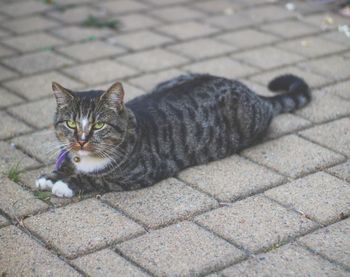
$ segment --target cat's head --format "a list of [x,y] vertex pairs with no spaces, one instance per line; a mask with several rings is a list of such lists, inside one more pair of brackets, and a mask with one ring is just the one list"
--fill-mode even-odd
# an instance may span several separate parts
[[121,143],[127,130],[127,117],[123,101],[124,93],[121,83],[114,83],[107,91],[95,90],[79,92],[74,92],[54,82],[53,81],[52,87],[57,103],[57,108],[55,118],[55,127],[56,135],[62,146],[68,151],[82,155],[91,155],[103,158],[108,158],[112,155],[111,150]]

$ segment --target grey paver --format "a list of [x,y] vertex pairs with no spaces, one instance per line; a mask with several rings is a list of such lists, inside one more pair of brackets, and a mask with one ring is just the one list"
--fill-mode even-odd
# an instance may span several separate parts
[[242,252],[227,242],[217,237],[194,224],[186,221],[168,227],[150,232],[140,237],[125,242],[116,246],[120,251],[134,261],[158,276],[190,276],[194,274],[199,275],[210,270],[214,270],[219,267],[222,267],[239,259],[243,256]]
[[0,142],[0,171],[2,172],[6,172],[12,167],[18,165],[20,169],[25,169],[31,167],[37,166],[38,164],[39,163],[24,154],[13,146],[5,142]]
[[18,217],[18,218],[35,213],[42,210],[47,209],[48,205],[39,199],[35,198],[33,194],[25,190],[17,184],[10,180],[4,177],[0,177],[0,208],[7,214],[12,217]]
[[316,126],[310,129],[300,132],[302,136],[339,152],[348,156],[350,156],[350,136],[349,138],[350,130],[350,118],[345,118],[328,123],[321,125]]
[[209,73],[216,76],[226,77],[232,79],[233,79],[258,72],[258,69],[248,65],[246,65],[232,59],[225,57],[216,58],[195,63],[191,63],[190,65],[183,67],[183,69],[194,73]]
[[284,178],[277,174],[244,158],[237,156],[233,156],[226,159],[187,169],[179,174],[179,178],[197,188],[210,194],[223,201],[229,201],[244,197],[255,192],[274,186],[283,182]]
[[216,39],[220,40],[233,45],[238,48],[243,49],[249,48],[272,43],[277,41],[279,37],[273,36],[275,35],[268,34],[252,29],[245,29],[238,31],[234,32],[230,32],[216,37]]
[[5,47],[1,45],[0,46],[0,56],[1,58],[9,56],[16,54],[17,53],[13,50],[7,47]]
[[208,13],[224,13],[227,11],[233,11],[239,8],[241,3],[237,2],[238,3],[233,3],[232,1],[226,0],[217,0],[215,1],[202,1],[199,3],[194,3],[194,5],[193,6],[200,10],[201,10]]
[[267,253],[263,253],[249,259],[248,260],[224,270],[223,273],[224,277],[245,276],[257,277],[258,276],[269,276],[273,277],[284,276],[345,276],[349,275],[344,270],[337,266],[306,250],[301,247],[294,244],[288,244],[277,249]]
[[350,160],[347,161],[347,162],[337,165],[328,169],[327,168],[327,173],[328,172],[338,177],[339,178],[343,179],[350,183]]
[[58,142],[53,129],[45,129],[40,131],[29,134],[16,137],[11,140],[14,144],[19,146],[30,154],[39,159],[44,163],[47,164],[53,163],[59,151],[58,148],[59,143]]
[[350,232],[350,218],[344,220],[316,231],[299,239],[300,242],[313,250],[318,253],[320,253],[328,258],[336,261],[348,266],[350,266],[350,240],[348,239],[348,235]]
[[127,50],[123,48],[115,45],[111,45],[101,41],[88,41],[88,42],[77,44],[71,45],[64,47],[59,48],[58,51],[68,56],[81,61],[86,61],[95,59],[99,58],[103,58],[108,56],[112,56],[123,53]]
[[199,59],[203,58],[216,56],[233,52],[236,48],[227,44],[222,43],[218,41],[211,39],[200,39],[173,45],[168,48],[174,51],[180,53],[188,57],[195,59]]
[[349,24],[349,20],[346,18],[336,14],[332,13],[316,13],[316,14],[303,17],[301,17],[301,20],[308,23],[313,25],[323,30],[337,29],[339,25]]
[[197,213],[206,211],[218,205],[217,202],[208,196],[195,190],[181,182],[173,178],[169,178],[151,187],[146,189],[128,192],[117,192],[104,195],[103,198],[105,200],[111,205],[121,209],[125,212],[149,227],[153,228],[162,225],[172,223],[179,220],[186,219]]
[[304,38],[292,40],[278,44],[277,47],[308,57],[312,58],[341,51],[346,49],[345,45],[340,44],[327,40],[322,39],[317,37],[304,37]]
[[1,127],[0,132],[0,139],[3,139],[26,132],[30,131],[31,129],[29,126],[11,116],[7,113],[2,111],[0,111],[0,123]]
[[323,89],[323,90],[311,92],[312,94],[312,100],[307,106],[302,109],[296,111],[296,114],[308,119],[313,122],[318,123],[336,119],[336,118],[350,114],[350,107],[349,102],[343,100],[343,99],[336,97],[333,93]]
[[90,276],[96,276],[112,277],[116,276],[131,277],[145,277],[150,276],[125,259],[109,249],[105,249],[76,259],[72,261],[73,263]]
[[346,78],[350,76],[350,72],[349,61],[339,56],[329,56],[327,57],[313,60],[302,63],[298,65],[300,67],[305,70],[310,71],[314,71],[312,72],[318,73],[326,77],[331,78],[334,80],[341,80]]
[[283,207],[262,196],[251,197],[241,201],[233,203],[232,205],[214,210],[199,216],[195,219],[200,225],[204,226],[228,240],[236,243],[253,252],[267,249],[275,245],[315,228],[317,225],[313,222],[293,212],[289,211]]
[[64,41],[61,40],[49,34],[41,32],[37,33],[27,35],[23,35],[15,37],[11,37],[2,41],[4,44],[23,52],[36,50],[50,48],[55,46],[64,44]]
[[346,45],[347,46],[349,45],[350,39],[343,33],[338,32],[340,31],[336,31],[332,32],[328,32],[320,36],[321,38],[329,40]]
[[150,13],[151,15],[161,19],[162,20],[172,22],[185,20],[198,18],[202,16],[203,16],[203,14],[197,10],[189,8],[189,7],[178,5],[180,6],[175,6],[156,9],[152,10]]
[[250,50],[240,53],[233,55],[234,58],[264,69],[272,69],[272,68],[289,64],[295,63],[304,59],[299,55],[282,50],[275,47],[264,47],[258,49]]
[[276,35],[286,38],[291,38],[295,37],[302,36],[319,32],[319,28],[297,21],[293,20],[286,20],[288,21],[279,22],[275,23],[265,24],[258,28],[260,28],[260,29],[273,34]]
[[0,81],[1,81],[12,78],[17,76],[18,74],[11,70],[0,65]]
[[[288,135],[275,140],[271,141],[249,148],[241,153],[249,158],[274,169],[288,176],[297,177],[340,162],[344,160],[343,156],[320,146],[298,137],[295,135]],[[293,156],[289,154],[293,152]]]
[[109,42],[114,43],[114,42],[121,45],[134,50],[138,50],[153,47],[162,45],[173,41],[174,40],[170,38],[156,33],[148,30],[142,30],[136,32],[124,34],[119,35],[108,39]]
[[14,276],[68,276],[66,277],[75,276],[82,276],[70,266],[57,257],[23,232],[14,226],[9,226],[0,230],[0,267],[3,275]]
[[120,64],[110,60],[100,60],[98,61],[80,65],[64,69],[64,72],[91,85],[100,83],[104,83],[108,81],[115,82],[125,77],[133,75],[137,73],[137,71],[125,65]]
[[17,70],[22,73],[34,73],[43,71],[47,71],[53,69],[69,65],[73,63],[72,61],[60,55],[47,51],[45,52],[40,52],[28,54],[21,56],[4,59],[3,63]]
[[3,216],[0,215],[0,227],[3,227],[8,225],[9,223],[7,219]]
[[279,187],[265,192],[266,195],[274,199],[303,213],[307,216],[325,224],[336,220],[350,214],[350,188],[349,184],[341,180],[326,173],[318,172]]
[[164,69],[182,64],[187,62],[187,59],[178,55],[162,49],[154,49],[146,51],[126,55],[116,60],[144,71],[148,71]]
[[119,1],[110,1],[104,2],[98,5],[100,7],[104,9],[108,10],[108,12],[115,14],[121,14],[131,12],[135,12],[145,10],[148,6],[144,4],[140,1],[132,0],[121,0]]
[[99,38],[111,35],[114,32],[110,29],[100,29],[92,28],[77,26],[66,26],[64,27],[55,29],[51,31],[51,32],[57,36],[73,42],[75,42],[92,39]]
[[172,36],[182,40],[192,38],[196,38],[198,37],[211,35],[217,32],[218,32],[218,28],[216,28],[207,24],[201,23],[199,23],[195,21],[189,21],[187,22],[182,22],[169,25],[167,25],[157,28],[157,30],[170,36]]
[[257,19],[251,16],[245,12],[240,12],[232,14],[230,14],[218,15],[205,18],[203,21],[213,26],[221,28],[225,30],[233,30],[245,27],[247,27],[259,22]]
[[58,23],[43,16],[39,15],[35,15],[35,16],[26,17],[22,18],[18,18],[7,21],[2,24],[3,26],[4,27],[14,32],[19,33],[24,33],[32,31],[39,31],[49,29],[60,25]]
[[324,88],[325,91],[335,94],[340,97],[344,99],[350,100],[350,93],[348,89],[350,85],[350,80],[343,82],[338,82],[335,84]]
[[104,16],[104,12],[100,10],[91,8],[92,7],[86,6],[81,6],[77,5],[79,6],[73,6],[69,7],[66,9],[50,11],[48,15],[60,21],[67,23],[80,23],[87,19],[89,16],[93,16],[98,17]]
[[161,1],[155,0],[146,0],[147,2],[157,6],[162,6],[178,3],[186,2],[188,0],[165,0]]
[[41,168],[28,171],[22,172],[19,177],[19,183],[25,186],[34,191],[35,190],[37,190],[37,187],[35,186],[35,182],[38,177],[43,174],[46,174],[53,171],[54,167],[53,165],[49,165],[51,166],[41,167]]
[[132,236],[143,232],[142,228],[132,221],[106,205],[94,199],[89,199],[80,202],[26,219],[25,224],[28,228],[44,239],[47,243],[51,244],[62,252],[66,256],[71,258],[87,252],[107,245],[113,242],[127,239]]
[[[53,96],[50,98],[28,103],[13,107],[9,109],[10,113],[17,116],[23,120],[39,128],[47,127],[53,124],[53,119],[56,108],[56,102]],[[36,110],[38,112],[32,112]]]
[[20,3],[21,2],[9,3],[6,5],[2,5],[2,12],[8,15],[13,16],[20,16],[27,15],[33,13],[43,12],[49,8],[49,6],[44,4],[44,3],[32,0],[30,0]]
[[82,86],[81,84],[74,80],[54,71],[52,72],[34,75],[28,77],[18,78],[12,81],[4,82],[4,85],[10,89],[31,100],[32,100],[53,95],[51,85],[53,81],[60,83],[63,86],[70,89],[75,89]]
[[159,20],[156,19],[152,16],[151,16],[144,14],[134,13],[136,14],[130,14],[116,17],[116,18],[120,23],[121,21],[121,29],[127,31],[142,29],[148,28],[156,26],[160,24]]

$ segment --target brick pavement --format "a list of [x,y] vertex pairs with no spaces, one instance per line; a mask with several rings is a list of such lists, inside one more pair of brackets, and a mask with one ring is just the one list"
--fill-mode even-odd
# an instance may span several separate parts
[[[318,6],[307,1],[294,1],[295,11],[287,11],[284,1],[268,0],[117,0],[50,0],[0,0],[0,275],[5,276],[210,276],[350,276],[350,96],[350,39],[337,30],[338,24],[350,24],[350,19],[337,15],[332,6]],[[159,82],[185,72],[207,72],[241,80],[264,95],[272,95],[266,89],[267,82],[276,75],[289,72],[304,77],[312,87],[313,101],[308,107],[293,114],[285,114],[275,119],[264,142],[223,160],[187,169],[176,176],[141,191],[78,196],[71,199],[61,199],[38,193],[34,186],[35,176],[52,168],[55,154],[50,150],[54,139],[51,119],[55,103],[50,91],[51,81],[57,81],[70,88],[104,88],[117,79],[125,84],[127,99],[143,94]],[[120,21],[119,29],[83,27],[81,23],[91,15]],[[18,163],[21,171],[19,178],[7,179],[8,171]]]

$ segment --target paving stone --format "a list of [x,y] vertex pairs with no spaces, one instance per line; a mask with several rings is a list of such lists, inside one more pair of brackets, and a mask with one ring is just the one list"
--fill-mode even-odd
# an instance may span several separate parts
[[1,125],[0,134],[0,139],[3,139],[11,137],[15,135],[30,131],[31,129],[30,127],[18,120],[3,111],[0,111],[0,127]]
[[350,100],[350,93],[348,89],[350,85],[350,81],[347,81],[343,82],[338,82],[335,84],[325,88],[323,89],[338,96],[345,99]]
[[315,37],[304,37],[306,38],[292,40],[278,44],[277,47],[308,57],[312,58],[341,51],[347,48],[343,45],[339,44],[326,40]]
[[39,159],[44,163],[47,164],[53,163],[57,156],[59,150],[56,150],[58,146],[58,142],[53,129],[45,129],[40,131],[33,133],[21,136],[11,139],[14,144],[19,146],[30,154]]
[[3,57],[10,56],[15,54],[17,53],[13,50],[7,47],[1,46],[0,44],[0,55],[1,59]]
[[339,56],[329,56],[329,57],[308,61],[297,65],[304,70],[308,71],[312,71],[320,74],[334,80],[341,80],[350,77],[350,72],[349,61]]
[[343,179],[348,182],[350,183],[350,160],[348,160],[348,161],[339,165],[337,165],[326,170],[328,172],[338,177],[339,178]]
[[146,91],[148,92],[152,90],[156,85],[167,80],[183,74],[183,72],[177,69],[168,69],[170,70],[166,70],[154,73],[145,74],[139,77],[133,78],[129,80],[130,83],[142,88]]
[[25,52],[40,49],[44,49],[53,47],[58,45],[62,45],[64,42],[61,40],[49,34],[43,33],[44,32],[40,32],[34,34],[24,35],[13,37],[11,37],[2,41],[2,43],[20,51]]
[[205,23],[208,23],[216,27],[222,28],[222,29],[231,31],[233,30],[251,26],[252,25],[259,23],[258,19],[253,17],[245,11],[239,11],[239,12],[232,14],[228,14],[213,16],[202,19]]
[[3,60],[3,63],[17,70],[22,73],[29,74],[38,72],[42,71],[46,71],[57,68],[69,65],[73,63],[72,61],[60,55],[48,51],[46,52],[40,52],[29,54],[23,55],[18,57],[8,58]]
[[244,254],[239,250],[227,242],[217,237],[211,233],[199,227],[193,223],[185,221],[181,223],[169,226],[165,228],[149,232],[145,235],[119,244],[117,247],[122,253],[130,258],[135,262],[148,270],[157,276],[185,276],[202,275],[206,272],[211,271],[226,266],[234,261],[237,261],[242,258]]
[[154,10],[150,12],[151,15],[161,19],[162,20],[170,22],[181,21],[192,19],[195,19],[203,16],[203,13],[185,6],[174,6],[170,7],[167,7],[158,9],[154,9]]
[[82,276],[71,267],[42,246],[19,229],[13,226],[0,229],[0,265],[1,271],[4,276],[68,276],[66,277],[75,276]]
[[38,199],[31,193],[25,190],[21,187],[7,178],[2,176],[0,179],[0,209],[10,216],[14,218],[16,217],[20,218],[24,216],[30,215],[37,212],[48,208],[48,205],[42,201]]
[[314,219],[324,224],[336,221],[350,214],[350,188],[349,184],[324,172],[318,172],[279,187],[265,192],[266,195],[278,201],[303,213],[306,217]]
[[169,178],[149,188],[141,190],[118,193],[109,193],[103,196],[103,199],[113,206],[121,209],[127,214],[140,221],[144,224],[151,228],[153,228],[168,224],[180,220],[186,219],[198,213],[206,211],[217,206],[217,202],[213,199],[195,190],[176,179],[172,178]]
[[9,225],[9,224],[8,220],[4,217],[0,215],[0,227],[3,227]]
[[22,172],[19,177],[19,183],[29,188],[29,189],[34,191],[38,189],[37,188],[35,184],[36,179],[41,175],[44,174],[46,174],[53,171],[54,167],[53,165],[49,165],[51,166],[41,167],[41,168],[28,171]]
[[4,82],[4,86],[5,86],[14,91],[27,98],[28,99],[32,100],[44,97],[51,96],[52,94],[52,90],[51,86],[53,81],[57,82],[66,87],[70,89],[75,89],[82,86],[80,83],[57,72],[53,71],[51,72],[45,73],[22,78],[16,79],[12,81]]
[[258,7],[248,10],[249,14],[260,22],[268,22],[273,20],[277,20],[296,17],[296,13],[289,11],[284,7],[278,6],[269,6],[265,5],[267,6],[262,6]]
[[320,144],[326,146],[343,154],[350,156],[350,118],[344,118],[332,122],[321,125],[316,126],[310,129],[299,132],[302,136]]
[[106,10],[110,13],[115,14],[122,14],[130,12],[135,12],[145,10],[148,6],[139,1],[131,0],[121,0],[119,1],[110,1],[104,2],[98,5],[100,7]]
[[14,114],[26,122],[30,123],[30,124],[39,128],[42,128],[50,126],[53,124],[54,113],[56,109],[56,102],[53,97],[50,98],[28,103],[13,107],[9,109],[10,113]]
[[[247,149],[242,152],[242,155],[247,157],[259,163],[274,169],[281,173],[294,178],[340,162],[345,159],[344,157],[318,145],[303,139],[295,135],[288,135],[275,140],[264,143]],[[291,157],[290,153],[294,153]]]
[[66,26],[64,27],[55,29],[51,31],[51,32],[57,36],[65,39],[72,42],[77,42],[82,41],[99,38],[105,37],[110,35],[114,32],[111,29],[101,28],[98,29],[94,28],[75,26]]
[[109,81],[114,82],[123,78],[133,75],[137,73],[137,71],[125,65],[120,64],[110,60],[98,60],[100,61],[93,62],[72,67],[63,70],[65,73],[83,81],[88,84],[94,84],[103,83]]
[[329,40],[349,46],[350,38],[349,38],[343,33],[338,32],[340,31],[332,31],[334,32],[329,32],[324,34],[320,36],[321,38]]
[[213,75],[220,76],[232,79],[235,78],[240,77],[258,72],[258,69],[241,63],[234,60],[226,57],[216,58],[195,63],[192,63],[191,65],[183,67],[183,69],[194,73],[208,73]]
[[0,87],[0,107],[5,107],[23,102],[23,100],[19,97],[12,93]]
[[78,258],[72,261],[74,265],[78,266],[80,269],[90,276],[97,276],[112,277],[116,276],[131,277],[144,277],[151,276],[142,271],[137,267],[128,261],[111,250],[105,249],[100,251]]
[[332,82],[332,80],[328,78],[318,75],[314,73],[303,70],[295,66],[288,66],[286,67],[271,71],[262,73],[251,78],[251,80],[252,80],[265,85],[269,83],[271,80],[280,75],[287,74],[292,74],[298,76],[302,78],[312,87],[320,87],[331,82]]
[[28,0],[24,2],[10,3],[9,3],[1,7],[1,11],[6,14],[12,16],[21,16],[30,14],[35,13],[43,12],[49,8],[49,6],[41,2],[32,0]]
[[255,66],[265,69],[272,69],[272,68],[289,64],[295,63],[302,60],[302,56],[282,50],[275,47],[265,47],[257,49],[251,50],[232,55],[232,57],[239,60],[243,61]]
[[49,16],[65,23],[80,23],[85,21],[90,16],[98,17],[105,16],[105,12],[101,10],[94,9],[88,6],[76,6],[70,8],[59,10],[53,11],[48,13]]
[[6,80],[7,79],[12,78],[18,75],[18,74],[11,70],[0,65],[0,81]]
[[258,276],[269,276],[273,277],[282,276],[345,276],[349,275],[343,269],[321,258],[321,257],[306,250],[301,247],[294,244],[288,244],[267,253],[263,253],[253,257],[241,263],[225,269],[222,273],[224,277],[245,276],[257,277]]
[[124,63],[144,71],[148,71],[164,69],[170,67],[179,65],[187,62],[188,60],[183,57],[162,49],[153,49],[155,50],[150,50],[136,53],[127,55],[117,59],[117,61]]
[[144,14],[131,14],[123,16],[119,16],[116,18],[121,24],[121,30],[129,31],[133,30],[144,29],[156,26],[160,24],[159,20],[155,19],[153,16],[149,16]]
[[311,92],[312,96],[312,100],[307,106],[302,109],[296,111],[296,114],[308,119],[313,122],[318,123],[335,119],[342,116],[350,114],[350,106],[348,102],[342,99],[335,96],[332,93],[325,90],[321,90],[319,91]]
[[187,2],[187,0],[161,0],[163,1],[155,0],[147,0],[144,2],[147,2],[152,4],[156,6],[163,6],[173,4]]
[[18,18],[6,21],[2,24],[2,26],[14,32],[19,33],[24,33],[32,31],[40,31],[49,29],[60,25],[58,23],[43,16],[39,15],[35,15],[35,16],[26,17],[22,18]]
[[144,229],[118,212],[95,199],[89,199],[80,202],[26,219],[25,222],[26,227],[36,233],[48,243],[52,245],[69,258],[73,258],[79,255],[95,249],[103,247],[114,242],[127,239],[134,235],[142,233]]
[[239,156],[236,155],[231,157],[204,165],[193,167],[180,172],[179,177],[182,180],[201,190],[206,192],[223,201],[232,201],[274,186],[283,182],[284,178],[276,173]]
[[27,156],[20,151],[16,149],[16,148],[5,142],[0,142],[0,172],[6,172],[12,167],[17,165],[18,164],[20,169],[25,169],[31,167],[33,167],[39,165],[36,161]]
[[295,37],[302,36],[319,32],[319,28],[297,21],[291,20],[286,20],[288,21],[279,22],[275,23],[265,24],[259,27],[262,30],[272,34],[280,36],[284,38],[291,38]]
[[349,24],[349,19],[333,13],[317,13],[319,14],[310,15],[303,17],[299,18],[303,21],[313,25],[321,29],[322,30],[327,30],[334,29],[338,28],[339,25]]
[[10,36],[11,33],[1,28],[0,29],[0,38],[4,38]]
[[167,25],[157,28],[157,30],[170,36],[172,36],[178,39],[183,40],[193,38],[197,38],[199,37],[211,35],[219,31],[219,29],[203,23],[199,23],[195,21],[189,21],[187,22],[182,22],[169,25]]
[[289,211],[283,207],[268,199],[262,196],[251,197],[241,201],[233,203],[232,205],[214,210],[199,216],[195,219],[199,224],[208,228],[222,237],[228,240],[238,244],[253,252],[269,249],[275,245],[311,230],[317,226],[314,222],[294,212]]
[[211,39],[200,39],[173,45],[168,48],[174,51],[180,53],[191,58],[198,59],[215,56],[229,53],[234,51],[236,48],[227,44],[222,43],[218,41]]
[[240,79],[240,81],[244,84],[250,89],[257,94],[260,95],[268,97],[275,96],[276,94],[272,92],[268,89],[266,85],[262,85],[251,81],[252,80]]
[[295,115],[294,114],[286,113],[287,114],[282,114],[273,119],[267,133],[267,137],[270,138],[275,138],[286,134],[291,133],[310,126],[311,122]]
[[58,49],[58,51],[64,54],[80,61],[84,61],[111,56],[123,53],[126,51],[124,48],[113,45],[111,45],[101,41],[90,41],[84,43],[71,45],[64,47]]
[[341,263],[347,266],[350,266],[350,240],[348,239],[348,235],[350,232],[350,218],[344,220],[316,231],[299,239],[300,242],[310,248],[317,253],[319,253],[331,259]]
[[277,41],[279,39],[275,36],[270,34],[263,33],[253,29],[245,29],[243,30],[234,32],[230,32],[216,37],[216,39],[223,41],[232,45],[233,45],[238,48],[243,49],[249,48],[272,43]]
[[116,43],[131,49],[134,50],[139,50],[143,49],[162,45],[173,41],[174,40],[170,38],[156,33],[148,30],[143,30],[145,31],[139,31],[131,33],[123,34],[114,37],[108,38],[108,42],[115,44]]
[[202,1],[198,3],[195,3],[193,6],[202,11],[209,13],[226,13],[227,11],[231,11],[233,12],[238,9],[239,9],[240,5],[240,3],[233,3],[232,1],[226,0],[218,0],[214,1]]

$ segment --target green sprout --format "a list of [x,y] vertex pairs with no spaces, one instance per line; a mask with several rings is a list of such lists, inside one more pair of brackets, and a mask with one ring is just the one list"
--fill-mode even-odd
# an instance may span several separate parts
[[34,194],[35,197],[41,200],[46,202],[50,200],[51,194],[49,191],[35,191]]
[[89,17],[82,22],[82,26],[86,27],[105,28],[117,29],[119,26],[119,22],[116,20],[106,19],[100,18],[90,15]]
[[18,182],[20,179],[20,170],[19,166],[20,162],[17,162],[15,165],[11,166],[9,170],[6,173],[7,177],[11,180],[15,182]]

